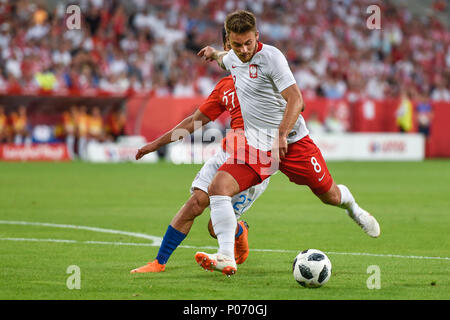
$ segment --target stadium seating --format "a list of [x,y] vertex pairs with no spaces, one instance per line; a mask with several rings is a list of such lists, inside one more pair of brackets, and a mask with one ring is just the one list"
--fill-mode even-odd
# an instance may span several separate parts
[[429,95],[436,100],[450,100],[449,81],[450,56],[448,28],[433,15],[411,16],[426,4],[431,11],[444,15],[448,8],[438,9],[437,1],[404,6],[401,1],[370,1],[382,8],[382,32],[367,29],[365,25],[367,1],[362,0],[257,1],[144,1],[140,0],[128,1],[96,0],[80,1],[82,17],[81,30],[68,30],[63,23],[67,18],[66,7],[75,1],[42,1],[43,6],[37,6],[35,0],[4,1],[0,5],[0,48],[0,90],[4,91],[12,88],[56,90],[72,89],[77,90],[95,89],[114,92],[143,91],[153,90],[159,95],[191,96],[208,94],[222,73],[215,65],[206,66],[194,55],[202,45],[213,44],[220,48],[220,29],[226,13],[236,9],[246,8],[256,12],[262,41],[277,45],[287,56],[301,87],[308,95],[332,98],[360,94],[379,99],[398,95],[401,87],[408,86],[415,92]]

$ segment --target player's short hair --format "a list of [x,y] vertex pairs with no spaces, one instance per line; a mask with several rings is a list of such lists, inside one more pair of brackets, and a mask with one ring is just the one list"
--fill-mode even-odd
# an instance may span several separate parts
[[223,45],[226,46],[227,40],[227,33],[225,27],[223,27],[222,30],[222,35]]
[[245,10],[239,10],[229,14],[226,18],[224,26],[228,35],[232,32],[239,34],[245,33],[249,31],[256,31],[256,19],[253,13]]

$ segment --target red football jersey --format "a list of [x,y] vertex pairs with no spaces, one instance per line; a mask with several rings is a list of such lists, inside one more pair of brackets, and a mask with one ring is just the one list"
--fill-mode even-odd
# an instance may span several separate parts
[[223,112],[228,111],[231,117],[231,121],[230,125],[232,129],[244,129],[244,125],[239,102],[235,89],[233,80],[231,75],[220,80],[217,84],[212,92],[204,103],[199,108],[200,111],[213,121],[217,119]]

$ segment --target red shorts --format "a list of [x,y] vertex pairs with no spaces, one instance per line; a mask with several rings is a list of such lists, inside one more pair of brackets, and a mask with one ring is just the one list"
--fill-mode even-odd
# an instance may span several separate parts
[[333,181],[320,150],[311,139],[308,135],[295,143],[289,144],[287,154],[281,161],[279,169],[288,177],[290,181],[300,185],[307,185],[316,195],[320,195],[329,191],[332,185]]
[[239,192],[243,191],[262,182],[263,180],[257,173],[255,170],[246,164],[237,163],[233,164],[229,163],[224,163],[218,170],[227,172],[234,177],[234,179],[238,182],[239,186]]
[[[287,153],[279,165],[279,170],[285,174],[291,182],[301,185],[307,185],[317,196],[327,192],[331,188],[333,181],[320,150],[308,136],[294,143],[289,144]],[[275,172],[274,168],[271,163],[267,163],[267,158],[270,157],[270,152],[264,154],[260,157],[261,152],[255,154],[255,149],[246,145],[245,152],[240,152],[241,156],[239,156],[235,153],[230,156],[229,160],[218,169],[230,173],[238,183],[241,191],[245,190],[261,182]]]
[[218,170],[221,171],[225,171],[232,175],[238,183],[240,188],[240,192],[260,183],[278,170],[278,166],[272,167],[272,162],[270,156],[270,152],[265,152],[248,145],[243,130],[234,130],[233,132],[229,132],[223,144],[223,148],[230,156],[227,160]]

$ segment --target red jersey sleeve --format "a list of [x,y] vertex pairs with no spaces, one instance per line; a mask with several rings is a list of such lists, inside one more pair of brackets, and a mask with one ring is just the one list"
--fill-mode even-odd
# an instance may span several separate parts
[[212,121],[216,120],[226,109],[224,105],[221,103],[221,99],[220,90],[222,86],[222,81],[220,81],[216,86],[207,99],[199,108],[200,111],[204,114]]

